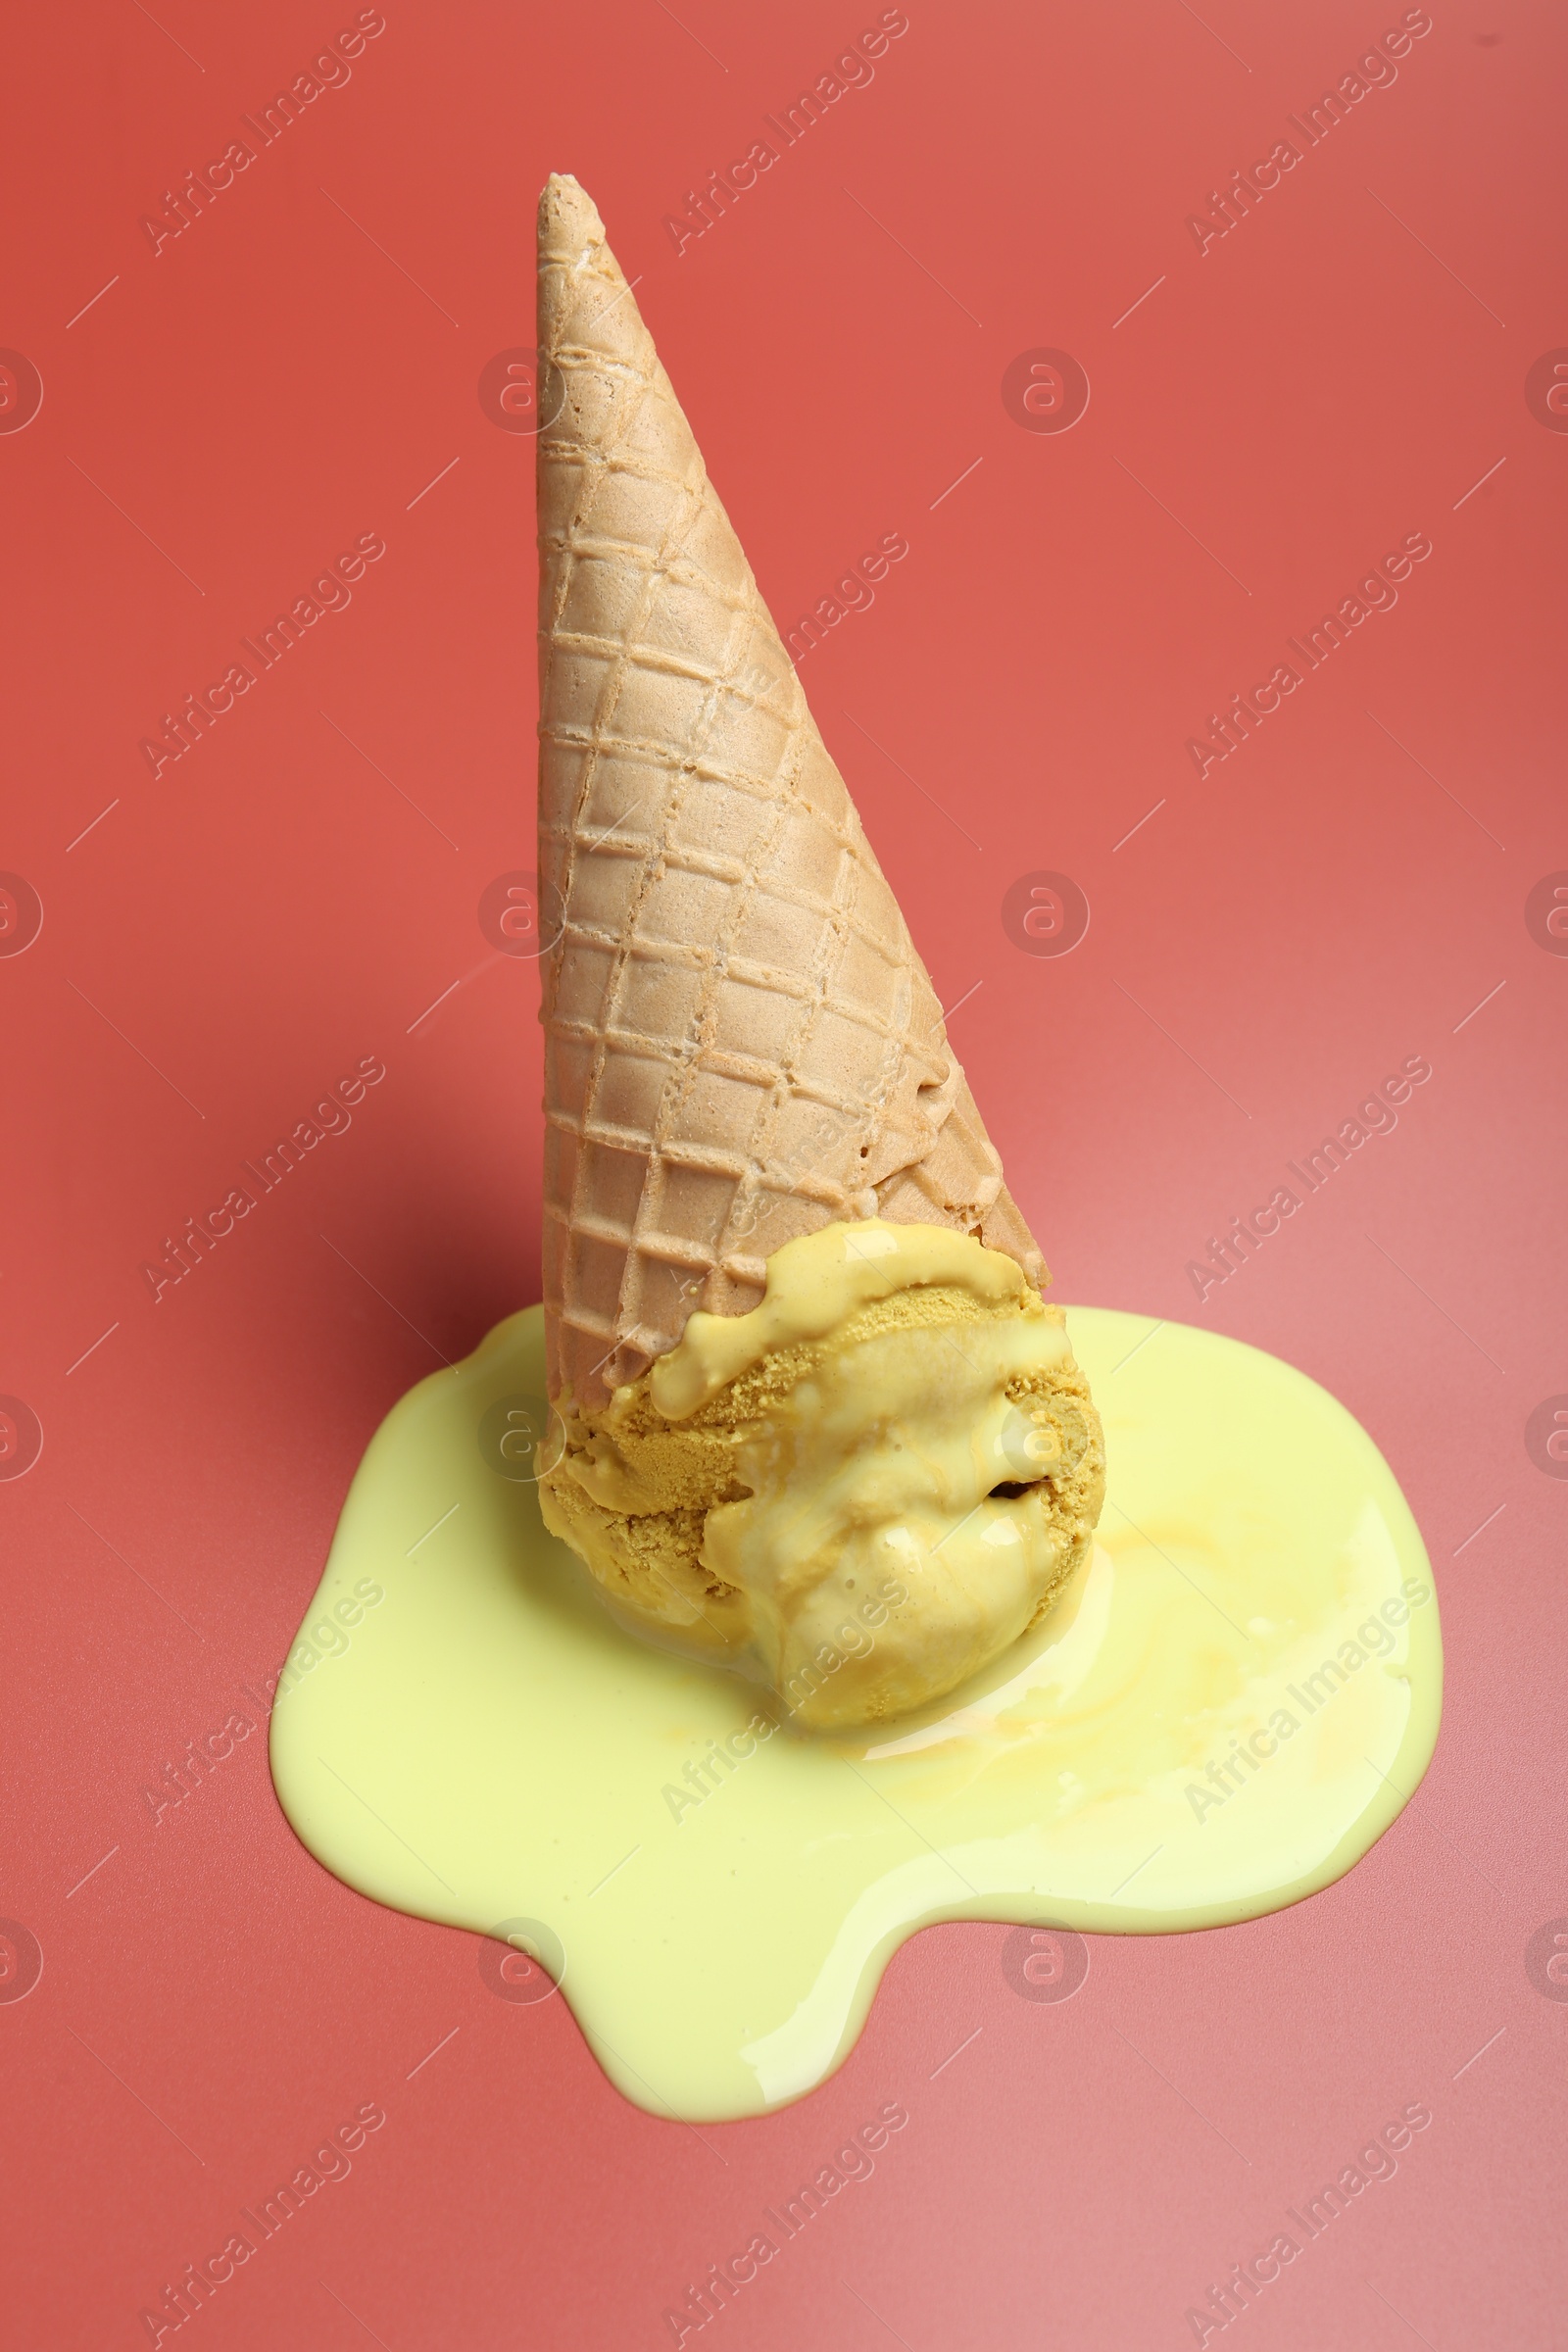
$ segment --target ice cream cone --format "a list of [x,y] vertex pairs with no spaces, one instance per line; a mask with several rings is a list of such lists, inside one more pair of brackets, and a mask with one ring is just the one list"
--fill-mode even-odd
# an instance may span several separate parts
[[571,177],[553,176],[539,203],[538,348],[550,393],[538,441],[540,692],[539,880],[554,942],[543,958],[546,1141],[543,1258],[551,1394],[593,1411],[676,1345],[693,1309],[739,1315],[762,1298],[766,1259],[785,1243],[831,1222],[869,1219],[950,1225],[1011,1256],[1037,1285],[1046,1271],[947,1039],[940,1004],[768,612],[591,201]]

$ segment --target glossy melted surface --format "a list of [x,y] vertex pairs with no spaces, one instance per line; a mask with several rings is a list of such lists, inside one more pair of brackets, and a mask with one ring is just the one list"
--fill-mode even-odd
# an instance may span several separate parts
[[564,1449],[539,1488],[544,1524],[573,1547],[636,1631],[702,1660],[724,1657],[766,1687],[772,1708],[812,1729],[851,1729],[937,1701],[1008,1651],[1087,1558],[1103,1483],[1098,1424],[1071,1355],[1061,1308],[1044,1303],[1013,1259],[947,1227],[868,1221],[831,1223],[783,1245],[768,1260],[765,1300],[745,1315],[692,1314],[680,1343],[600,1413],[559,1424]]
[[1442,1642],[1426,1552],[1401,1492],[1368,1436],[1326,1392],[1277,1359],[1211,1333],[1079,1307],[1068,1326],[1105,1426],[1109,1490],[1094,1555],[1044,1623],[975,1680],[922,1712],[850,1736],[776,1728],[763,1695],[729,1672],[653,1649],[614,1623],[539,1517],[532,1482],[546,1422],[541,1310],[504,1321],[463,1364],[424,1381],[395,1407],[366,1452],[271,1719],[271,1766],[283,1808],[306,1845],[346,1883],[397,1909],[512,1939],[545,1958],[602,2065],[627,2098],[695,2121],[752,2115],[805,2093],[830,2073],[856,2039],[886,1960],[906,1935],[939,1919],[1048,1922],[1085,1932],[1159,1932],[1233,1923],[1299,1900],[1348,1870],[1407,1802],[1433,1752],[1441,1705]]

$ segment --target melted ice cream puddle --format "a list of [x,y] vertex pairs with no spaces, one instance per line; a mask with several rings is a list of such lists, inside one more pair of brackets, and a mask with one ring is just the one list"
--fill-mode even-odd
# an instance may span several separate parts
[[[1285,1906],[1343,1876],[1396,1815],[1424,1773],[1438,1731],[1442,1668],[1438,1616],[1424,1545],[1393,1476],[1367,1435],[1326,1392],[1277,1359],[1211,1333],[1164,1325],[1118,1313],[1075,1308],[1070,1333],[1105,1425],[1109,1480],[1095,1558],[1043,1623],[975,1681],[919,1714],[852,1736],[753,1731],[760,1693],[728,1671],[653,1649],[615,1624],[537,1517],[528,1449],[545,1429],[542,1319],[536,1308],[502,1323],[470,1357],[403,1397],[368,1448],[272,1719],[271,1765],[283,1807],[308,1847],[344,1881],[395,1908],[483,1933],[529,1920],[600,2062],[629,2100],[695,2121],[758,2113],[812,2088],[853,2045],[887,1959],[906,1936],[938,1919],[1048,1922],[1080,1931],[1148,1933],[1223,1925]],[[307,1637],[368,1576],[386,1592],[334,1656]]]

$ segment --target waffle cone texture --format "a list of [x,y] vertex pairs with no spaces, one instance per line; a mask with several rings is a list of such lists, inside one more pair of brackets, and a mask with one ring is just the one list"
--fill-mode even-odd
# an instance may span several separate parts
[[1012,1256],[1037,1285],[1049,1278],[947,1039],[939,1002],[803,691],[591,201],[571,178],[555,176],[541,195],[538,227],[540,685],[539,849],[546,1121],[542,1267],[551,1393],[592,1412],[677,1343],[692,1310],[741,1314],[760,1301],[768,1256],[787,1241],[837,1219],[946,1223]]

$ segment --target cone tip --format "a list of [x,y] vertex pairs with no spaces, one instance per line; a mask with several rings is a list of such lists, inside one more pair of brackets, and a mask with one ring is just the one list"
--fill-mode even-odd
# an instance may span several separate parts
[[604,242],[604,226],[592,199],[571,174],[551,172],[538,200],[538,229],[541,255],[548,245],[559,253],[564,244],[581,250]]

